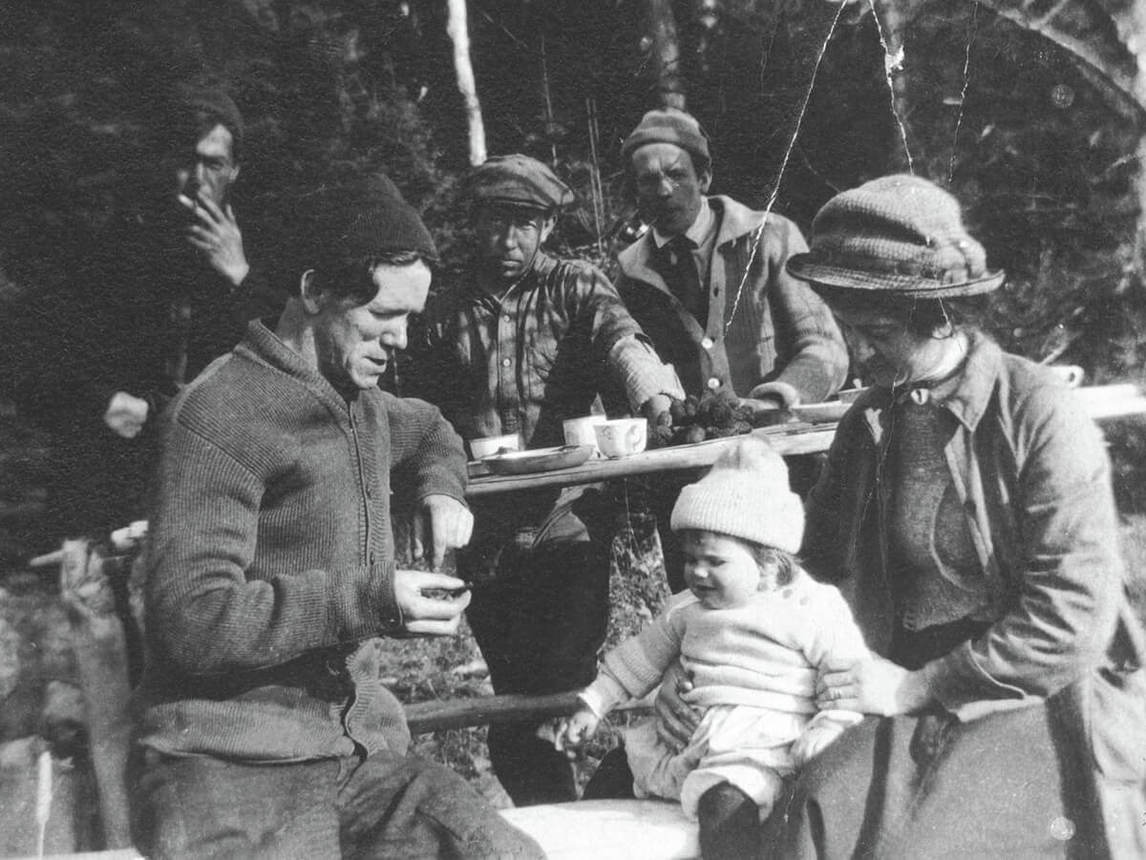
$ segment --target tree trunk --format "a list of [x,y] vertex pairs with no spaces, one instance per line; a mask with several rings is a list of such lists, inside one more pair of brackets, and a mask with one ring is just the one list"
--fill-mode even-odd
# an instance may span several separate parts
[[681,66],[677,28],[671,0],[646,0],[646,41],[652,56],[659,106],[686,110],[685,90]]
[[455,71],[459,90],[463,97],[467,119],[469,146],[469,158],[472,166],[483,164],[487,157],[486,142],[480,102],[477,93],[470,53],[467,19],[467,10],[465,0],[448,0],[448,13],[447,32],[453,43],[453,54]]

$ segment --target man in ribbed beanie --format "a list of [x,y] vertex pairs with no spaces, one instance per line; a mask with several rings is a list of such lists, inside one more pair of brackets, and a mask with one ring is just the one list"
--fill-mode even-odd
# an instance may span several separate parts
[[[649,228],[641,238],[618,255],[617,290],[664,360],[675,368],[687,393],[698,398],[710,392],[731,392],[759,413],[826,399],[842,385],[849,362],[843,338],[827,306],[808,286],[784,271],[788,257],[807,249],[797,225],[777,214],[755,211],[724,195],[707,195],[713,178],[709,140],[694,116],[670,108],[647,112],[623,143],[629,180],[643,221]],[[680,586],[680,549],[667,523],[678,485],[665,483],[652,494],[670,583]],[[798,464],[805,483],[810,483],[810,463]]]
[[468,543],[473,521],[463,498],[467,472],[461,441],[435,406],[382,392],[377,381],[405,342],[408,317],[424,309],[435,246],[423,224],[388,180],[377,178],[302,195],[294,202],[295,291],[276,322],[252,321],[243,341],[182,391],[170,407],[154,495],[146,583],[148,662],[139,686],[141,765],[134,801],[137,846],[150,857],[265,856],[541,857],[540,848],[509,825],[452,770],[407,755],[410,737],[401,706],[380,680],[379,654],[389,636],[454,635],[470,597],[461,579],[440,573],[400,569],[395,559],[391,496],[405,499],[413,512],[414,551],[439,571],[446,552]]
[[800,549],[804,528],[803,502],[790,489],[787,468],[782,458],[765,441],[749,436],[722,455],[702,479],[682,489],[672,512],[671,525],[674,531],[693,529],[727,534],[762,546],[773,547],[794,555]]
[[[463,188],[476,241],[474,259],[456,283],[446,285],[431,299],[421,332],[412,338],[409,367],[401,369],[402,392],[436,403],[465,439],[519,433],[528,449],[563,445],[563,421],[589,415],[599,395],[612,413],[642,413],[654,418],[669,408],[671,396],[684,396],[674,375],[665,368],[601,270],[583,261],[555,259],[543,248],[563,208],[573,203],[574,193],[547,164],[521,153],[493,157],[472,171]],[[591,679],[607,627],[611,513],[597,491],[572,490],[517,497],[475,506],[475,544],[457,559],[464,579],[492,580],[477,590],[467,616],[498,693],[553,693],[575,687]],[[536,723],[501,723],[489,728],[490,756],[497,776],[516,805],[576,800],[577,789],[571,764],[535,735]]]
[[352,182],[327,185],[300,194],[290,201],[290,240],[286,251],[293,257],[296,274],[312,268],[326,274],[333,289],[344,290],[354,286],[363,304],[373,298],[376,288],[361,276],[331,277],[348,267],[357,267],[366,273],[364,262],[395,262],[431,264],[438,259],[436,244],[417,211],[406,201],[392,181],[383,174],[373,174]]

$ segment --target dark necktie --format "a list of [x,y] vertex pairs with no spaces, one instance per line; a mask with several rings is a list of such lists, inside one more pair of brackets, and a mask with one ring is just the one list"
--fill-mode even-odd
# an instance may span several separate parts
[[705,293],[702,287],[692,253],[692,242],[682,234],[673,238],[658,250],[658,270],[666,282],[669,289],[696,319],[702,328],[706,327],[708,308]]

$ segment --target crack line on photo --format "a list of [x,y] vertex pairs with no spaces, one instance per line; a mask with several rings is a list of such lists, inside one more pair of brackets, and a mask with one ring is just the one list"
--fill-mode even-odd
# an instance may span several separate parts
[[841,18],[845,3],[840,2],[826,34],[820,46],[792,133],[787,145],[759,225],[753,233],[748,261],[743,275],[738,285],[732,308],[724,325],[724,332],[727,333],[736,317],[741,299],[757,255],[765,226],[779,193],[779,189],[788,164],[790,160],[806,114],[817,76],[829,43]]

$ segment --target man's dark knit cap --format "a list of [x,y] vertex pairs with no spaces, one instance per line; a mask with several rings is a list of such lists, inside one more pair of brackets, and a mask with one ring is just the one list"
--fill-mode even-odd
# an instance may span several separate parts
[[673,144],[689,152],[697,168],[710,164],[711,160],[708,137],[694,116],[680,110],[667,108],[648,111],[622,144],[622,155],[627,161],[636,150],[647,144],[660,143]]
[[467,192],[474,204],[493,203],[543,211],[558,209],[572,202],[575,198],[572,190],[544,163],[522,154],[512,154],[492,157],[472,171],[467,181]]
[[201,113],[216,119],[230,131],[235,142],[241,142],[245,133],[245,128],[241,113],[232,98],[221,88],[187,84],[177,87],[174,100],[177,109],[184,114],[194,114]]
[[903,174],[883,177],[837,195],[821,208],[813,222],[809,252],[792,256],[786,266],[791,276],[825,287],[864,290],[914,299],[927,298],[939,299],[981,294],[995,290],[1004,280],[1005,272],[987,270],[985,249],[965,230],[958,201],[948,192],[922,177]]
[[348,184],[322,188],[299,197],[295,202],[298,230],[295,240],[311,258],[307,265],[326,259],[361,259],[414,251],[429,260],[437,260],[436,245],[417,211],[405,201],[393,182],[386,175],[374,174]]

